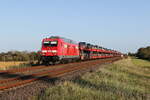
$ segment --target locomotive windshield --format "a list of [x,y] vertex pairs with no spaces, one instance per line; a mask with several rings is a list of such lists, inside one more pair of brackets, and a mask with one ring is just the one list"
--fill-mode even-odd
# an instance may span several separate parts
[[52,47],[56,47],[58,43],[57,41],[44,41],[43,44],[45,46]]

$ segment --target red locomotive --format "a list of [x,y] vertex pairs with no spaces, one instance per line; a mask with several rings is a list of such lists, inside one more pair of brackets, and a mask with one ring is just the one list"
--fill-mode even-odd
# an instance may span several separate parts
[[43,39],[42,44],[42,51],[41,49],[42,57],[42,62],[46,63],[50,63],[49,62],[51,63],[62,62],[70,61],[68,60],[80,59],[80,55],[79,48],[78,44],[73,41],[72,40],[61,37],[55,36],[51,36],[53,37]]
[[62,63],[71,61],[80,60],[86,60],[102,58],[109,58],[119,56],[121,56],[121,53],[116,51],[104,48],[96,45],[92,45],[85,42],[83,42],[77,43],[72,40],[57,36],[50,36],[52,37],[43,39],[42,44],[41,55],[41,59],[44,64],[49,64]]

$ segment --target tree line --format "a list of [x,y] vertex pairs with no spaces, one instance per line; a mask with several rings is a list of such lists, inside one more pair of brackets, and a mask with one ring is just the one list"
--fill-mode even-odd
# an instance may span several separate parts
[[35,52],[21,51],[11,51],[4,53],[5,52],[0,53],[0,61],[31,61],[38,60],[40,56],[39,53]]
[[[33,61],[41,59],[40,58],[40,54],[38,52],[34,52],[22,51],[9,51],[5,53],[4,52],[0,53],[0,61]],[[128,53],[129,56],[135,56],[141,59],[143,59],[150,60],[150,46],[143,48],[139,48],[137,52],[138,53]]]
[[142,59],[150,60],[150,46],[146,47],[143,47],[138,49],[136,53],[133,53],[129,52],[128,55],[130,56],[134,56],[139,58]]
[[150,60],[150,46],[147,47],[138,49],[138,52],[136,54],[137,57],[141,59],[143,59]]

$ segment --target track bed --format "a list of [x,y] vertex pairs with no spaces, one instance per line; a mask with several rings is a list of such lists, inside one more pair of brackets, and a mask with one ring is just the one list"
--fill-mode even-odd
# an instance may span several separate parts
[[[66,64],[51,66],[39,66],[27,68],[18,69],[10,70],[4,72],[0,72],[1,76],[0,85],[0,100],[4,95],[8,95],[8,93],[14,94],[17,91],[23,89],[21,88],[29,87],[34,88],[31,84],[33,84],[39,81],[47,84],[52,83],[57,80],[63,79],[67,79],[67,78],[71,79],[75,76],[79,76],[81,73],[93,70],[94,69],[98,66],[102,64],[109,63],[111,63],[115,61],[121,59],[119,58],[112,58],[108,59],[94,60],[89,61],[79,62]],[[33,89],[33,90],[34,91],[38,86]],[[10,77],[5,77],[7,76],[12,76]],[[12,90],[13,92],[13,93],[11,92]],[[31,90],[26,90],[29,91]]]

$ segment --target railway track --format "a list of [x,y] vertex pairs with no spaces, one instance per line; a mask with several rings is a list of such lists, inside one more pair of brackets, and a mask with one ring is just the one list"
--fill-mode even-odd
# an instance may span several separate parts
[[8,80],[8,79],[5,78],[12,78],[12,79],[9,79],[12,80],[13,79],[12,77],[16,76],[20,75],[18,76],[22,75],[23,76],[34,73],[37,73],[41,71],[47,70],[51,69],[50,70],[54,69],[58,69],[60,67],[64,67],[68,65],[69,65],[73,64],[71,63],[67,64],[61,64],[49,66],[36,66],[24,68],[18,68],[6,70],[1,70],[0,73],[0,83],[2,83],[2,80],[4,83],[4,80],[1,79],[5,79]]
[[[38,80],[49,79],[54,79],[59,78],[68,74],[71,73],[86,69],[89,69],[97,65],[103,64],[106,63],[110,63],[114,61],[119,60],[119,58],[112,58],[110,59],[94,60],[91,61],[79,62],[68,64],[57,65],[48,67],[46,66],[41,66],[26,68],[10,70],[5,71],[1,71],[0,74],[4,74],[8,75],[6,74],[14,75],[19,72],[19,73],[32,72],[32,75],[31,73],[21,74],[18,75],[18,73],[16,76],[0,80],[0,91],[3,91],[7,89],[11,89],[12,88],[21,86]],[[64,66],[62,67],[59,66]]]

